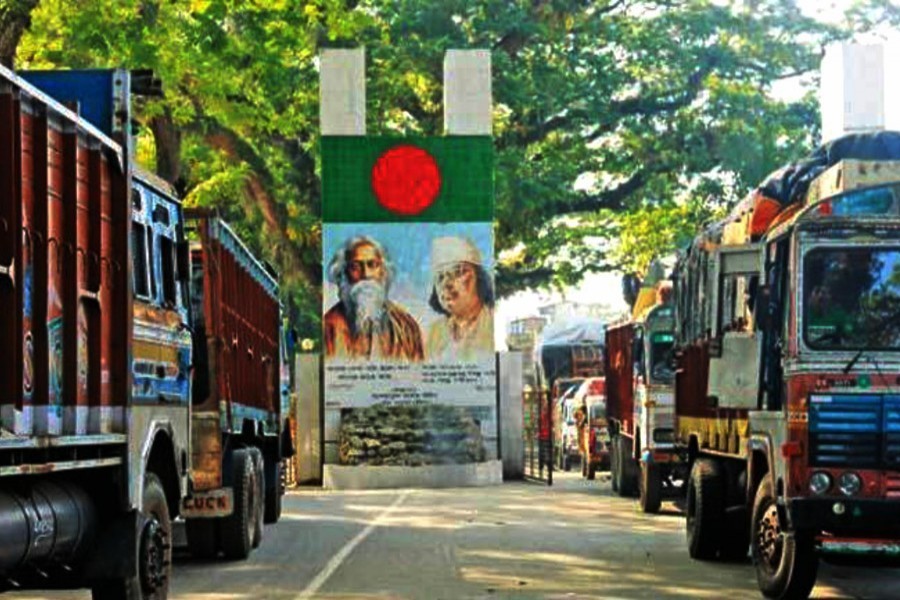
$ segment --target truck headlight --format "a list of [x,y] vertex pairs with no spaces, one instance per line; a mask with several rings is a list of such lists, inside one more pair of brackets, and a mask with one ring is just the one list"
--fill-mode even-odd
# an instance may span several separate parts
[[838,484],[842,493],[847,496],[852,496],[857,494],[862,488],[862,481],[859,475],[853,472],[845,472],[840,476]]
[[816,495],[820,495],[823,494],[829,490],[832,484],[832,478],[827,472],[821,471],[817,471],[810,477],[809,484],[809,488],[812,493]]

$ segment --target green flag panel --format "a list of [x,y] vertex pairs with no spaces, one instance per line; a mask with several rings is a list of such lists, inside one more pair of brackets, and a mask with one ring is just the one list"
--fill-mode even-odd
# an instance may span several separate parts
[[485,136],[411,137],[325,136],[322,141],[323,221],[337,223],[410,222],[491,222],[493,218],[493,154],[492,137]]

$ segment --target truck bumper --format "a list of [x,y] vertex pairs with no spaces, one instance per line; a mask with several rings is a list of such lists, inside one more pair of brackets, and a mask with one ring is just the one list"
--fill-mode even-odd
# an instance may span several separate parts
[[882,541],[887,540],[900,542],[900,502],[891,500],[869,499],[815,498],[799,498],[788,500],[787,511],[792,528],[827,532],[835,536],[848,537],[872,537]]
[[900,540],[885,540],[823,537],[819,539],[819,552],[826,555],[847,555],[878,556],[896,558],[900,558]]

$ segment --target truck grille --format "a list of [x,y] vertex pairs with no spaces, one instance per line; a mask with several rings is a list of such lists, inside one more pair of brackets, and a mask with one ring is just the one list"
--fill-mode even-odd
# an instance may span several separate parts
[[900,395],[840,395],[815,395],[810,398],[809,431],[811,462],[812,466],[854,468],[900,468]]
[[900,469],[900,396],[892,395],[884,397],[884,456],[885,466],[889,468]]
[[889,499],[900,499],[900,474],[896,473],[889,473],[885,479],[885,497]]

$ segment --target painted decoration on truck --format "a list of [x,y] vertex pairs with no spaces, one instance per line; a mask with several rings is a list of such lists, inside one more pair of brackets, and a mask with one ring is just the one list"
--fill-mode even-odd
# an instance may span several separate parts
[[492,232],[490,223],[415,224],[382,223],[378,224],[326,224],[323,241],[326,281],[323,322],[323,342],[326,359],[326,403],[335,406],[364,406],[383,401],[421,401],[494,403],[493,271]]

